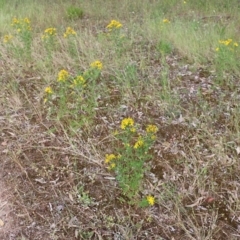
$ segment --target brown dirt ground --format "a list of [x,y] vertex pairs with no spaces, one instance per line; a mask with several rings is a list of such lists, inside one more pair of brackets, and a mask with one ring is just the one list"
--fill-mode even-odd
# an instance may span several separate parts
[[1,169],[0,172],[0,239],[13,239],[12,237],[14,237],[14,234],[12,234],[14,231],[14,221],[12,215],[13,209],[11,205],[11,189],[7,188],[5,183],[4,182],[4,176],[2,170],[2,168],[0,168]]

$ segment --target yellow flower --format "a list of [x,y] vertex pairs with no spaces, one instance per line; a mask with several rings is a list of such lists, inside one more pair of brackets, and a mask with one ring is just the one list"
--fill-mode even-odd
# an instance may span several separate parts
[[155,198],[153,196],[149,195],[147,197],[147,201],[150,206],[153,206],[155,202]]
[[169,23],[171,22],[167,19],[163,19],[163,23]]
[[156,136],[154,135],[152,135],[151,138],[152,140],[156,140]]
[[49,86],[45,88],[45,93],[50,94],[54,93],[53,92],[52,88]]
[[86,84],[86,80],[81,76],[77,76],[73,81],[73,87],[76,86],[81,86],[85,87],[86,86],[85,82]]
[[12,25],[11,23],[12,27],[14,25],[16,25],[20,23],[20,20],[15,17],[12,19]]
[[66,38],[70,35],[76,35],[76,33],[71,27],[67,27],[66,32],[64,34],[65,39]]
[[3,38],[3,42],[6,43],[10,42],[12,40],[13,36],[11,35],[5,35]]
[[118,135],[119,133],[116,129],[113,133],[114,136]]
[[236,41],[233,45],[236,47],[238,47],[238,43]]
[[155,125],[151,125],[151,124],[147,126],[146,129],[147,133],[154,133],[154,134],[158,131],[158,127]]
[[93,62],[89,65],[93,68],[95,68],[101,70],[103,67],[103,65],[101,61],[97,60]]
[[111,163],[108,167],[108,170],[111,170],[115,168],[116,166],[116,164],[115,163]]
[[121,125],[121,129],[125,129],[130,126],[131,127],[135,126],[134,125],[134,120],[131,118],[126,118],[122,120]]
[[105,163],[108,163],[114,159],[116,159],[116,156],[113,154],[106,154],[105,161]]
[[64,69],[62,70],[58,73],[58,77],[57,81],[60,82],[65,82],[69,76],[69,73],[65,70]]
[[139,136],[138,140],[134,145],[134,149],[136,149],[142,147],[144,144],[144,142],[141,136],[140,138]]
[[30,24],[30,20],[28,18],[24,18],[23,21],[24,22],[28,24]]
[[219,47],[218,46],[215,50],[215,51],[219,51]]
[[30,31],[31,29],[30,24],[30,20],[27,18],[21,19],[17,19],[15,16],[12,21],[11,26],[15,26],[15,28],[16,28],[18,32],[22,32],[22,30],[26,30]]
[[225,42],[225,44],[226,46],[230,44],[232,41],[232,39],[227,39]]
[[107,25],[106,29],[107,28],[110,30],[115,29],[113,28],[118,29],[122,27],[122,24],[118,21],[114,20],[110,20],[112,21]]
[[136,132],[136,128],[134,127],[133,127],[129,130],[134,133]]
[[219,40],[219,43],[227,46],[232,42],[232,39],[229,39],[225,40]]
[[48,28],[46,29],[45,29],[44,33],[45,33],[49,35],[56,35],[56,28]]
[[42,34],[42,37],[43,41],[44,39],[48,39],[49,37],[57,35],[56,34],[56,28],[49,28],[45,29],[43,36]]

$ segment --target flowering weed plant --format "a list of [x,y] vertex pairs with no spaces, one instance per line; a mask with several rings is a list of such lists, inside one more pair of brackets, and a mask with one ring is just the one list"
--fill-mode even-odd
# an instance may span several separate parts
[[109,24],[106,26],[108,39],[112,41],[115,46],[116,51],[119,55],[120,54],[122,53],[123,45],[126,39],[124,35],[123,35],[121,30],[123,26],[119,21],[115,20],[111,20]]
[[[26,18],[19,19],[15,17],[12,20],[11,26],[16,30],[16,34],[17,33],[15,38],[18,39],[20,44],[13,46],[19,57],[25,56],[26,58],[30,58],[31,56],[32,35],[32,31],[30,19]],[[10,41],[12,38],[10,34],[8,37],[5,37],[5,43]]]
[[13,37],[11,34],[7,34],[9,35],[4,35],[3,39],[3,43],[8,44],[6,43],[10,43],[12,41]]
[[52,58],[52,52],[55,50],[57,38],[57,32],[56,28],[51,27],[46,29],[45,30],[41,38],[42,38],[43,44],[46,51],[47,52],[48,60],[51,60]]
[[106,28],[110,31],[114,31],[118,29],[122,28],[122,25],[119,21],[115,20],[111,20],[111,21],[107,26]]
[[[102,65],[101,61],[97,61],[92,63],[90,67],[87,71],[78,73],[74,75],[70,74],[70,72],[64,69],[60,70],[57,76],[56,82],[53,87],[49,86],[45,88],[44,96],[44,101],[45,105],[49,107],[49,116],[55,116],[58,120],[69,124],[71,129],[75,130],[82,126],[90,123],[91,119],[94,114],[94,110],[97,105],[97,101],[95,93],[95,82],[101,73]],[[98,67],[93,64],[98,63]]]
[[73,28],[69,27],[67,27],[65,33],[63,35],[66,40],[67,40],[68,50],[69,52],[72,57],[76,57],[77,55],[78,50],[77,45],[76,38],[77,34],[75,30]]
[[239,68],[238,63],[236,60],[238,56],[238,48],[239,44],[235,41],[232,40],[234,39],[228,38],[230,39],[220,40],[218,41],[218,45],[216,49],[215,48],[216,55],[215,59],[217,72],[218,74],[218,82],[220,79],[220,84],[222,81],[223,78],[224,80],[223,73],[229,70],[230,69],[234,69],[232,70]]
[[[150,160],[152,156],[149,152],[154,143],[156,139],[156,134],[158,130],[157,126],[153,125],[148,125],[143,133],[140,133],[137,125],[135,125],[133,118],[126,118],[122,120],[120,127],[120,131],[115,132],[115,136],[118,142],[118,147],[115,149],[117,154],[107,154],[105,160],[105,164],[107,165],[108,169],[114,171],[116,175],[116,178],[122,190],[124,195],[127,196],[130,201],[130,204],[134,204],[139,201],[138,194],[141,189],[143,177],[145,172],[148,168],[146,164],[147,160]],[[149,203],[149,205],[153,205],[154,201],[153,198]],[[146,199],[142,202],[146,203]]]

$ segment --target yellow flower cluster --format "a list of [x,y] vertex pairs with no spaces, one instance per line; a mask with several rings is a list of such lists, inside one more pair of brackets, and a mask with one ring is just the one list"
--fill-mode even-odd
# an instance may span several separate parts
[[24,18],[23,21],[25,23],[30,24],[30,20],[28,18]]
[[117,156],[113,154],[106,154],[105,161],[106,164],[110,164],[108,166],[108,170],[111,170],[115,168],[116,167],[116,163],[113,161],[120,157],[121,156]]
[[72,35],[76,35],[76,33],[71,27],[67,27],[66,32],[64,34],[64,38],[68,38],[67,37]]
[[12,26],[22,24],[28,24],[29,25],[30,24],[30,20],[27,18],[21,19],[17,19],[15,16],[12,20],[12,25],[11,23]]
[[64,70],[61,70],[58,74],[58,76],[57,81],[60,82],[64,82],[68,79],[69,75],[68,71],[67,71],[63,69]]
[[72,84],[73,87],[78,86],[80,86],[85,87],[86,85],[86,80],[81,76],[77,76],[73,81],[73,86]]
[[51,87],[49,86],[47,87],[46,87],[44,91],[47,95],[44,99],[44,103],[46,103],[48,100],[48,96],[54,93],[53,92],[53,91]]
[[110,162],[114,159],[116,159],[116,156],[113,154],[106,154],[105,161],[105,163],[109,163]]
[[134,149],[137,149],[143,146],[144,145],[144,141],[143,141],[142,137],[139,137],[137,141],[134,145]]
[[14,25],[18,25],[20,22],[20,20],[15,17],[12,19],[12,25],[11,23],[12,27]]
[[147,133],[151,133],[155,134],[158,130],[157,126],[155,125],[151,125],[151,124],[147,126],[146,129]]
[[54,93],[53,92],[52,88],[49,86],[45,88],[45,93],[50,94]]
[[123,129],[123,130],[127,128],[128,127],[133,127],[134,125],[134,120],[131,118],[124,118],[121,123],[121,129]]
[[101,61],[97,60],[93,62],[90,64],[91,67],[96,69],[101,70],[103,67],[103,65]]
[[[228,46],[233,50],[232,46],[233,47],[238,47],[238,43],[237,42],[233,42],[233,40],[229,38],[230,39],[223,40],[219,40],[219,43],[222,45]],[[219,51],[221,49],[218,47],[217,46],[216,51]]]
[[122,25],[119,21],[115,20],[111,20],[111,21],[107,26],[106,28],[110,30],[111,31],[113,29],[118,29],[122,27]]
[[3,42],[6,43],[8,43],[12,40],[13,36],[11,35],[5,35],[3,38]]
[[49,28],[45,29],[43,36],[42,34],[42,39],[44,40],[56,35],[56,28]]
[[22,32],[24,30],[30,31],[31,30],[30,21],[28,18],[18,19],[15,17],[12,20],[11,26],[12,26],[16,28],[18,32]]
[[49,35],[56,35],[56,28],[48,28],[43,32]]
[[167,19],[163,19],[163,23],[169,23],[171,22]]
[[232,39],[229,39],[225,40],[219,40],[219,43],[222,44],[226,45],[227,47],[232,41]]
[[153,196],[149,195],[147,197],[147,201],[150,206],[153,206],[155,202],[155,198]]
[[146,132],[149,134],[150,134],[152,140],[156,140],[156,136],[153,134],[156,134],[158,130],[158,127],[155,125],[150,124],[150,126],[149,124],[146,128]]

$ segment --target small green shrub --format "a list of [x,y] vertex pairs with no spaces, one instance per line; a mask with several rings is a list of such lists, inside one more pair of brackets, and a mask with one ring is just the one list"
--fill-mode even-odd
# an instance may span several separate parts
[[67,8],[67,17],[72,20],[79,19],[81,19],[83,16],[83,10],[81,8],[73,6],[71,6]]

